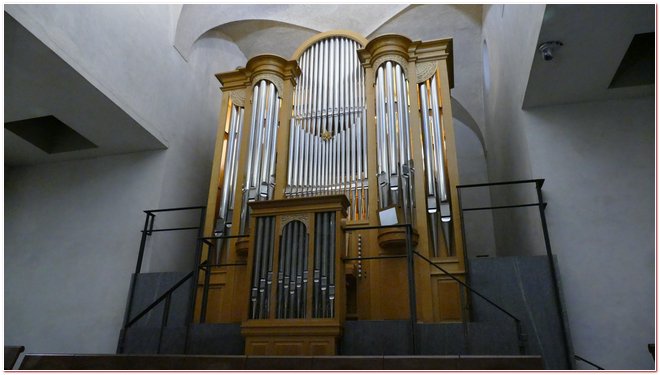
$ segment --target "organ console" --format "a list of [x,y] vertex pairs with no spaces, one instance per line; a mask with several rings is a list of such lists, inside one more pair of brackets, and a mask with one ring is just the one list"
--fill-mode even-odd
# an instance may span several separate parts
[[[289,60],[273,55],[256,56],[236,71],[218,74],[223,93],[204,235],[215,238],[213,246],[205,245],[202,256],[208,271],[200,274],[195,317],[204,309],[206,322],[241,323],[247,354],[334,355],[346,320],[408,319],[410,313],[405,229],[384,224],[412,224],[411,245],[420,253],[464,281],[466,274],[457,191],[458,177],[449,89],[453,86],[452,39],[419,42],[397,35],[382,35],[370,41],[349,31],[320,33],[303,44]],[[456,282],[419,259],[414,264],[417,321],[423,322],[460,322],[462,291]]]

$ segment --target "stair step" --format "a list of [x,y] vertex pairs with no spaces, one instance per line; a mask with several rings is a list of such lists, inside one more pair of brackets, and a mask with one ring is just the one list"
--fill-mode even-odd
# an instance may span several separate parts
[[242,355],[226,356],[180,355],[117,355],[95,354],[26,354],[20,366],[20,370],[264,370],[268,369],[273,370],[543,370],[543,362],[540,356],[323,356],[313,357],[269,356],[246,356]]

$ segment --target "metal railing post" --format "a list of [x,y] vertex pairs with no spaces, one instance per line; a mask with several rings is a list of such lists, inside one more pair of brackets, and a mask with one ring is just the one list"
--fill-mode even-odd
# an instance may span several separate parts
[[466,290],[463,285],[459,284],[459,291],[461,303],[461,314],[463,330],[464,342],[463,348],[464,350],[464,354],[470,354],[469,333],[468,320],[466,308],[466,298],[467,296],[465,292]]
[[523,333],[521,321],[516,319],[515,321],[516,335],[517,336],[519,353],[520,355],[524,355],[526,354],[525,339],[524,333]]
[[146,242],[147,231],[150,225],[154,221],[149,219],[155,215],[145,211],[146,215],[144,225],[142,232],[141,239],[136,267],[134,274],[131,275],[127,305],[124,316],[121,335],[119,340],[118,353],[123,353],[125,348],[124,348],[126,336],[127,324],[130,318],[137,280],[137,276],[141,271]]
[[[205,323],[206,319],[208,300],[208,296],[210,280],[211,272],[211,265],[209,262],[208,258],[200,267],[205,271],[204,279],[204,283],[202,297],[200,313],[200,323]],[[206,264],[204,268],[204,263]]]
[[170,308],[171,298],[172,293],[168,293],[168,294],[165,300],[165,304],[163,309],[163,313],[160,330],[159,335],[159,339],[158,343],[157,354],[161,353],[163,334],[168,322]]
[[409,292],[410,314],[410,321],[412,352],[413,355],[417,354],[416,341],[416,337],[415,333],[416,329],[417,314],[416,309],[416,293],[414,271],[414,257],[411,242],[411,225],[409,224],[405,226],[406,232],[406,247],[408,258],[408,278]]
[[206,211],[206,207],[200,207],[200,224],[197,237],[197,244],[195,252],[193,275],[191,283],[191,290],[189,300],[189,305],[186,317],[186,330],[184,350],[184,354],[187,354],[190,345],[190,327],[194,320],[194,312],[196,301],[196,297],[199,274],[199,268],[201,263],[202,241],[204,226],[204,220]]
[[559,290],[558,279],[551,248],[545,213],[545,203],[543,199],[543,195],[541,190],[544,180],[537,180],[535,184],[536,188],[538,204],[544,239],[546,252],[548,259],[553,286],[555,300],[558,312],[564,346],[564,350],[569,369],[574,369],[573,355],[571,353],[566,324],[564,320],[564,311]]

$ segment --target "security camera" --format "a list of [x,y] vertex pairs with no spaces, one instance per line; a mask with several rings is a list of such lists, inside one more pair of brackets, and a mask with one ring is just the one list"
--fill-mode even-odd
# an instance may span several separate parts
[[539,51],[544,61],[549,61],[553,60],[554,56],[553,53],[554,49],[558,48],[564,45],[563,44],[563,43],[559,41],[549,41],[541,44],[538,48]]

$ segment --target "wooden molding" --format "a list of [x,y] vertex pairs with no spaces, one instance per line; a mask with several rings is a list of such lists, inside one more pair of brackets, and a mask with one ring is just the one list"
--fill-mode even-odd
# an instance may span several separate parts
[[352,31],[346,30],[333,30],[331,31],[323,32],[315,35],[307,40],[301,44],[291,57],[291,60],[297,61],[304,52],[307,49],[315,43],[321,40],[332,37],[345,37],[353,40],[357,42],[362,46],[367,46],[368,40],[359,34]]

